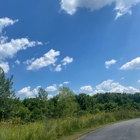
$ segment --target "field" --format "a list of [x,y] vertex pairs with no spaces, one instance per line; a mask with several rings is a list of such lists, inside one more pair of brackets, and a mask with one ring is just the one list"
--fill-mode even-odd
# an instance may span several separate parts
[[132,111],[126,111],[122,110],[115,113],[102,113],[95,115],[86,115],[78,118],[74,117],[70,117],[62,119],[45,119],[41,122],[29,123],[25,124],[21,124],[20,119],[18,118],[13,118],[8,121],[7,122],[3,120],[1,121],[0,132],[0,140],[57,140],[61,139],[65,140],[69,139],[73,140],[82,135],[86,133],[90,130],[90,131],[95,129],[103,125],[123,120],[129,119],[136,118],[140,117],[140,112],[136,111],[130,112]]

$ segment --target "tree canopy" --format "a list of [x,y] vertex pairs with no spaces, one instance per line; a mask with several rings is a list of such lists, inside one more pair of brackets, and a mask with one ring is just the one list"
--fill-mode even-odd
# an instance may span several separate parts
[[76,94],[67,87],[61,87],[59,90],[58,94],[56,94],[53,98],[49,99],[48,98],[48,94],[45,89],[41,88],[43,87],[38,88],[38,95],[34,98],[26,98],[22,100],[20,100],[16,97],[15,92],[16,91],[12,89],[13,84],[12,79],[13,81],[13,76],[6,78],[5,74],[2,68],[0,68],[0,119],[5,118],[3,119],[8,119],[12,117],[20,117],[22,121],[26,122],[40,120],[44,117],[51,118],[61,118],[70,117],[75,116],[73,117],[81,116],[87,114],[95,114],[105,112],[115,112],[121,110],[130,110],[134,111],[135,110],[140,111],[140,93],[130,94],[126,93],[120,94],[122,93],[105,93],[103,94],[99,93],[92,96],[88,95],[84,93]]
[[13,113],[15,105],[15,92],[12,88],[13,82],[12,83],[13,75],[9,78],[6,78],[5,74],[2,68],[0,66],[0,118],[8,118]]

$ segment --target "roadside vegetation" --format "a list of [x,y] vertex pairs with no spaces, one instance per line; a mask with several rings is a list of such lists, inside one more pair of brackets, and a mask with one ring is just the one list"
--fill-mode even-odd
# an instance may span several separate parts
[[84,131],[90,128],[95,128],[99,126],[118,121],[127,119],[136,118],[140,117],[140,93],[131,94],[123,93],[124,94],[118,93],[106,93],[102,94],[100,93],[93,95],[95,96],[90,96],[84,93],[80,93],[79,95],[74,94],[68,87],[63,87],[59,89],[59,94],[48,100],[48,93],[42,88],[38,88],[38,95],[34,98],[26,98],[22,100],[16,97],[15,92],[12,88],[13,82],[12,83],[13,76],[6,78],[5,74],[2,68],[0,68],[0,139],[3,140],[56,140],[69,139],[66,137],[76,133]]

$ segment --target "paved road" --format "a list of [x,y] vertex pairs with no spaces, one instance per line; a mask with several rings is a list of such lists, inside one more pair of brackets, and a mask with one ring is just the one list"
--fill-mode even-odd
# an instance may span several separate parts
[[125,121],[121,122],[111,125],[105,127],[101,129],[95,131],[79,139],[80,140],[140,140],[140,119],[132,119],[134,120]]

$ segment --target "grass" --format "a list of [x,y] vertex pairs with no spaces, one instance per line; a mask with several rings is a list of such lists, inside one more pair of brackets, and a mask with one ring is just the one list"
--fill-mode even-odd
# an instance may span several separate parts
[[10,120],[9,122],[2,121],[0,127],[0,140],[74,140],[83,135],[88,133],[105,125],[110,123],[117,122],[117,121],[129,119],[136,118],[140,117],[140,112],[136,111],[118,111],[120,112],[110,113],[103,113],[95,115],[91,115],[89,114],[78,118],[74,117],[62,119],[46,119],[42,122],[38,122],[25,124],[16,123]]

